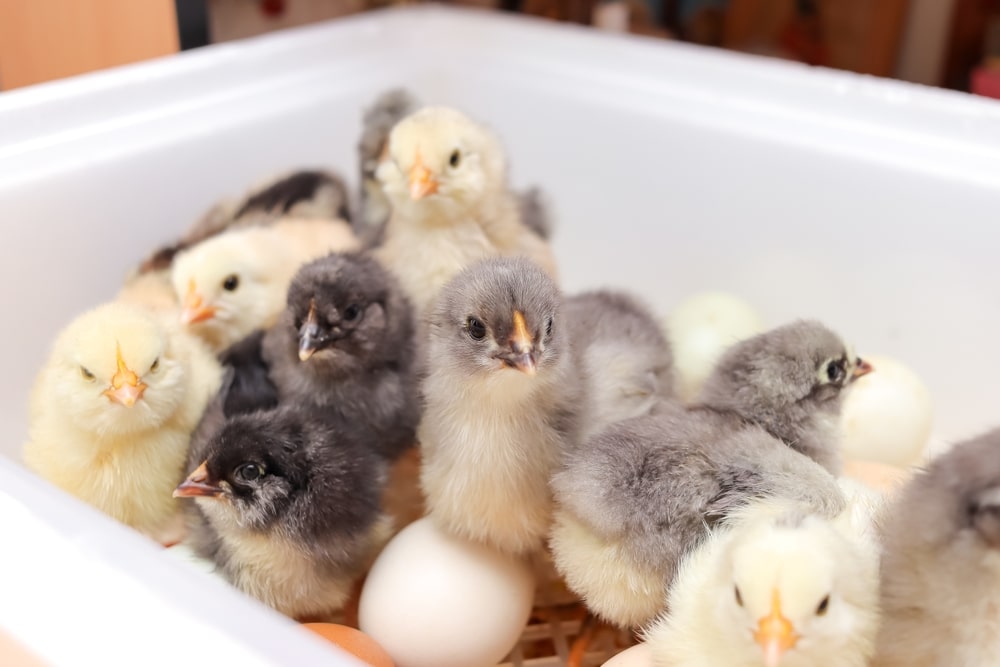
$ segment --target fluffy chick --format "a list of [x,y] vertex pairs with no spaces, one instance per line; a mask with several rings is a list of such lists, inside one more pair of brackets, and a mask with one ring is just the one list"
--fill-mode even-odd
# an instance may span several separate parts
[[427,376],[423,386],[425,409],[418,433],[423,455],[421,480],[431,518],[446,531],[511,553],[528,553],[542,548],[551,517],[550,474],[577,433],[576,412],[584,395],[579,375],[569,352],[569,332],[560,309],[560,295],[554,282],[538,267],[525,258],[496,258],[477,263],[455,277],[442,291],[430,319]]
[[252,189],[242,200],[224,200],[216,203],[184,233],[176,243],[158,249],[139,266],[138,273],[169,271],[175,258],[179,253],[228,230],[270,224],[286,218],[301,219],[348,220],[348,199],[346,186],[340,177],[329,172],[302,169],[265,182]]
[[543,238],[526,226],[521,218],[518,202],[507,186],[506,161],[500,141],[489,131],[455,110],[442,107],[427,107],[409,116],[395,126],[390,134],[388,148],[389,158],[378,167],[377,176],[391,204],[392,212],[382,236],[382,245],[375,251],[379,260],[397,274],[419,314],[425,314],[442,286],[464,268],[477,260],[493,256],[527,256],[539,264],[552,276],[556,276],[556,264],[550,248]]
[[388,220],[391,213],[391,205],[376,177],[376,173],[381,163],[388,158],[387,148],[389,135],[396,124],[419,108],[419,104],[416,99],[409,91],[402,89],[391,89],[384,92],[362,113],[362,132],[358,145],[361,186],[359,215],[355,216],[357,233],[362,236],[365,231],[381,228]]
[[49,359],[38,378],[30,402],[29,438],[23,453],[25,464],[44,478],[114,518],[163,542],[179,507],[169,494],[183,476],[190,435],[219,385],[221,371],[213,356],[200,342],[168,328],[146,311],[124,304],[103,305],[78,317],[58,336]]
[[667,612],[644,633],[655,667],[866,667],[872,655],[879,621],[878,600],[879,546],[871,522],[851,506],[833,520],[803,512],[784,499],[769,499],[740,508],[687,557],[667,595]]
[[328,620],[343,607],[354,582],[389,535],[391,523],[380,510],[380,495],[387,475],[384,463],[372,452],[371,435],[361,424],[334,423],[326,415],[303,406],[288,406],[225,418],[221,405],[226,397],[220,394],[199,431],[199,440],[192,444],[192,453],[202,460],[172,494],[177,498],[194,498],[197,504],[188,541],[197,554],[214,561],[218,569],[234,586],[276,610],[299,620]]
[[844,390],[857,378],[872,371],[873,367],[854,354],[838,335],[819,322],[803,320],[773,329],[732,346],[719,361],[695,402],[696,409],[731,416],[733,421],[748,421],[759,425],[794,449],[817,461],[835,475],[839,475],[841,468],[838,425]]
[[284,308],[287,289],[296,271],[304,264],[331,251],[357,249],[358,241],[344,221],[287,219],[272,225],[231,231],[201,243],[177,257],[172,270],[173,287],[182,304],[181,321],[215,350],[220,351],[242,339],[258,328],[271,326]]
[[930,463],[926,470],[915,476],[896,498],[883,520],[882,602],[884,617],[873,665],[877,667],[935,667],[995,665],[1000,655],[1000,548],[1000,428],[963,443]]
[[297,273],[288,290],[287,305],[278,322],[263,338],[261,354],[281,403],[314,405],[349,422],[365,422],[376,434],[377,450],[391,460],[413,445],[420,414],[416,339],[411,308],[396,280],[370,256],[353,253],[334,253],[308,264]]
[[684,557],[705,537],[710,526],[755,498],[768,496],[787,498],[822,516],[832,517],[844,507],[843,497],[833,477],[817,464],[751,423],[732,428],[671,404],[657,414],[619,422],[584,443],[553,477],[552,484],[558,507],[550,540],[555,562],[570,588],[583,598],[591,610],[609,622],[624,627],[638,627],[652,620],[662,609],[665,592]]
[[582,371],[587,387],[587,407],[579,412],[580,421],[579,438],[585,439],[618,421],[652,413],[674,394],[673,360],[670,347],[656,319],[644,305],[626,293],[603,290],[574,296],[565,300],[564,311],[576,361]]

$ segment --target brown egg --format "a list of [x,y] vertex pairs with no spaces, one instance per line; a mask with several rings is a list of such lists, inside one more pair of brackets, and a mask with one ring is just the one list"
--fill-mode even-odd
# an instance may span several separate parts
[[373,667],[394,667],[393,661],[383,648],[367,635],[356,629],[347,626],[329,623],[306,623],[302,625],[345,651]]

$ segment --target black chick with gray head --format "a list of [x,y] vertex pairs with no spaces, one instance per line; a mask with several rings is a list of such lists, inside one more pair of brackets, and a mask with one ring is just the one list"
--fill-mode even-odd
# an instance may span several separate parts
[[873,667],[930,667],[995,665],[1000,654],[1000,637],[997,610],[1000,605],[1000,428],[962,443],[935,459],[909,482],[886,511],[882,520],[883,548],[881,587],[882,622]]
[[363,254],[335,253],[304,266],[295,276],[288,291],[287,306],[278,323],[262,338],[262,358],[270,370],[269,377],[277,389],[280,404],[311,405],[349,422],[366,422],[376,435],[378,450],[388,458],[395,458],[413,444],[419,413],[417,350],[411,307],[396,282],[376,261]]
[[363,426],[334,422],[307,406],[288,406],[225,418],[223,412],[224,396],[220,396],[210,408],[192,446],[193,472],[175,489],[174,497],[193,498],[197,504],[190,521],[189,542],[198,554],[214,561],[223,575],[236,587],[278,611],[299,620],[328,620],[344,605],[353,583],[389,535],[390,523],[379,507],[386,476],[386,464],[373,450],[371,433]]
[[872,366],[855,355],[839,336],[817,321],[797,321],[735,344],[720,359],[695,402],[696,408],[704,408],[716,413],[735,415],[739,419],[759,425],[794,449],[817,461],[836,476],[840,471],[838,426],[844,390],[857,378],[872,371]]

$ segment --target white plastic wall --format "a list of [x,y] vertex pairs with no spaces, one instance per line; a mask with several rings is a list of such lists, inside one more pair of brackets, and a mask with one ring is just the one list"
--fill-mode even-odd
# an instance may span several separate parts
[[[331,166],[354,179],[361,108],[388,85],[407,85],[427,100],[459,106],[497,128],[509,150],[515,184],[542,184],[559,213],[556,246],[568,290],[611,284],[638,291],[664,313],[684,295],[714,287],[746,296],[774,325],[801,315],[821,318],[855,342],[858,351],[889,354],[911,365],[929,384],[936,405],[935,437],[951,441],[999,422],[993,390],[1000,372],[1000,270],[994,256],[1000,248],[1000,107],[995,102],[905,84],[649,40],[608,36],[577,28],[477,12],[422,8],[384,12],[190,53],[164,60],[0,95],[0,277],[3,323],[0,333],[0,452],[15,458],[25,434],[25,399],[54,333],[80,311],[112,296],[126,270],[158,243],[172,238],[221,194],[232,194],[280,169],[308,165]],[[88,513],[77,527],[110,530]],[[138,597],[160,595],[156,581]],[[17,474],[4,464],[0,480]],[[168,566],[150,561],[150,573]]]

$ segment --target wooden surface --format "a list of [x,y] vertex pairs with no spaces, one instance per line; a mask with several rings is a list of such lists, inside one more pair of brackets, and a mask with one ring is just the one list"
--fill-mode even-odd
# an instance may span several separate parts
[[0,0],[0,90],[8,89],[178,52],[179,45],[174,0]]

